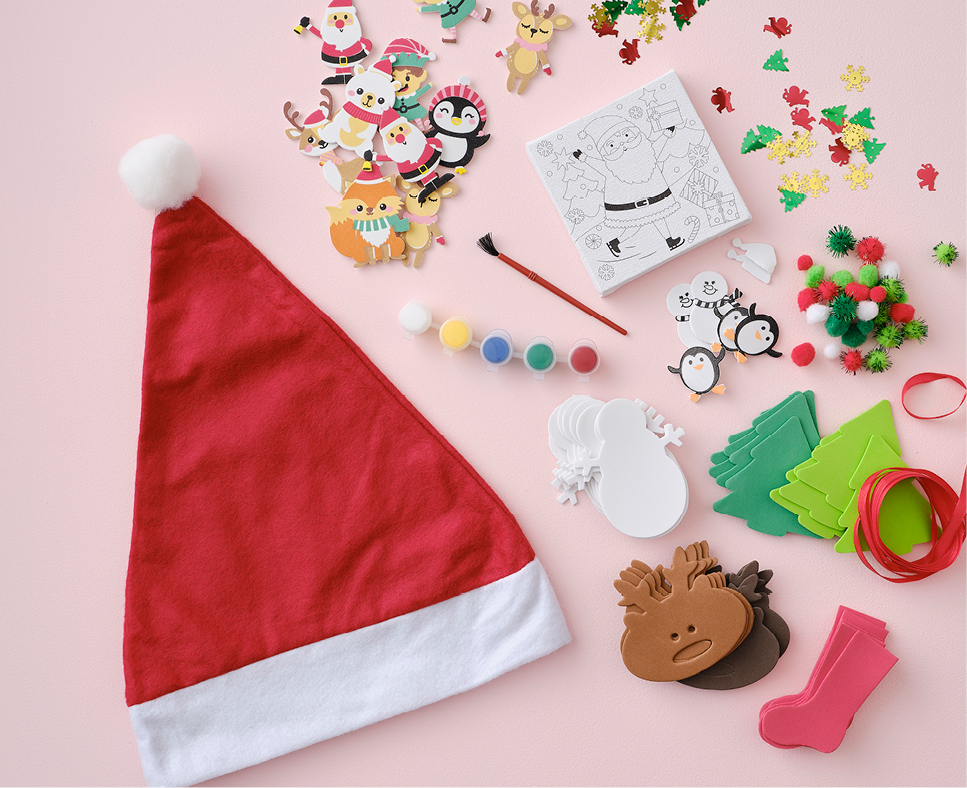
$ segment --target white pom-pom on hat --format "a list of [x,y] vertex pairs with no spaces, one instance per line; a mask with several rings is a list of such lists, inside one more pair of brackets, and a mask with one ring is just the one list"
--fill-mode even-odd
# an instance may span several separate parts
[[806,321],[811,324],[824,322],[829,318],[831,311],[829,306],[825,304],[811,304],[806,311]]
[[835,342],[829,342],[824,348],[823,352],[825,357],[830,360],[834,360],[838,359],[842,351],[841,343]]
[[143,140],[132,147],[121,159],[118,170],[120,176],[135,201],[143,208],[156,212],[177,208],[189,200],[197,190],[201,169],[192,149],[186,142],[174,135],[167,134]]
[[857,316],[860,321],[867,321],[875,319],[879,312],[878,304],[870,300],[863,300],[858,303],[856,312]]
[[888,260],[878,263],[878,269],[880,279],[887,278],[899,279],[900,274],[900,268],[898,263],[893,260]]

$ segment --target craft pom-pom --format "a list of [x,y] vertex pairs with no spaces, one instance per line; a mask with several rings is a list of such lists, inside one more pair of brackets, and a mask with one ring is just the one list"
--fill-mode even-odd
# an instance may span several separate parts
[[851,322],[856,316],[857,303],[847,295],[843,294],[836,297],[831,304],[831,309],[834,316],[847,323]]
[[800,271],[806,271],[813,265],[813,261],[811,256],[804,254],[799,257],[797,261],[797,266]]
[[863,360],[863,364],[873,373],[881,373],[886,371],[892,366],[892,362],[887,351],[881,348],[873,348],[866,356]]
[[898,262],[891,260],[881,262],[878,266],[878,272],[881,280],[889,278],[896,279],[900,277],[900,268]]
[[908,340],[914,340],[922,343],[927,336],[928,332],[928,327],[925,321],[920,318],[915,318],[903,326],[903,330],[904,338]]
[[825,304],[817,304],[810,305],[806,310],[806,319],[809,324],[824,323],[830,316],[830,307]]
[[901,281],[896,278],[886,278],[881,280],[881,285],[884,289],[886,293],[886,301],[891,302],[899,302],[905,291],[905,289]]
[[836,257],[844,256],[856,247],[856,240],[851,230],[847,227],[839,225],[833,228],[828,232],[827,249]]
[[840,343],[834,342],[828,342],[824,348],[823,353],[826,358],[830,360],[834,360],[838,359],[843,351]]
[[852,273],[844,269],[837,271],[829,278],[840,287],[844,287],[849,284],[855,281]]
[[831,301],[839,294],[839,286],[835,283],[829,280],[825,280],[819,284],[818,289],[821,299],[825,301]]
[[879,283],[880,274],[878,266],[872,263],[868,263],[860,267],[857,277],[858,282],[870,288],[874,287]]
[[955,246],[950,243],[941,242],[933,248],[934,257],[937,262],[945,266],[951,266],[954,261],[958,258],[958,252]]
[[866,321],[860,321],[855,324],[856,328],[864,334],[864,336],[869,334],[870,332],[874,330],[875,324],[875,320],[868,320]]
[[805,288],[799,292],[797,298],[797,303],[800,311],[805,311],[819,300],[820,294],[818,290],[813,288]]
[[870,293],[870,300],[878,304],[886,300],[887,296],[887,292],[883,286],[877,285],[879,286],[872,287]]
[[806,272],[804,279],[804,284],[806,287],[813,288],[818,287],[825,275],[825,269],[823,265],[813,264]]
[[864,331],[858,324],[852,324],[841,338],[842,343],[849,348],[856,348],[863,344],[866,340],[868,335],[868,331]]
[[876,303],[872,300],[863,300],[858,303],[856,313],[858,320],[863,321],[872,321],[878,316],[879,309]]
[[882,259],[885,250],[882,242],[877,237],[866,237],[859,241],[856,247],[857,255],[863,260],[870,263],[875,263]]
[[850,321],[844,320],[835,314],[831,314],[826,321],[825,326],[827,333],[833,337],[843,337],[850,328]]
[[197,189],[202,169],[190,146],[178,137],[168,134],[142,140],[128,150],[119,163],[118,172],[134,200],[142,207],[150,211],[159,212],[180,207],[191,198]]
[[811,343],[805,342],[793,348],[790,354],[792,360],[795,365],[800,367],[804,367],[808,365],[814,360],[815,354],[815,348]]
[[843,352],[840,358],[843,368],[849,373],[854,375],[863,367],[864,361],[862,354],[857,350],[853,349],[848,351]]
[[898,323],[907,323],[913,319],[915,314],[915,310],[913,306],[905,303],[895,303],[890,310],[890,316],[892,320]]
[[860,302],[867,300],[869,297],[870,288],[866,285],[859,282],[851,282],[844,287],[844,293],[855,301]]

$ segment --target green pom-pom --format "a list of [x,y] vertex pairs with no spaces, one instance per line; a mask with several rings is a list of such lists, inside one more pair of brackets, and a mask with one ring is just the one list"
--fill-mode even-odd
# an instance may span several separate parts
[[836,226],[828,232],[827,248],[835,257],[844,256],[856,247],[856,240],[852,232],[848,227],[842,226]]
[[864,335],[868,335],[872,331],[874,330],[875,324],[875,318],[874,320],[864,321],[859,321],[855,324],[856,328],[864,333]]
[[825,270],[824,266],[818,264],[814,264],[805,272],[804,283],[805,287],[810,288],[816,288],[822,281],[825,275]]
[[861,331],[858,324],[853,324],[841,338],[841,342],[846,346],[852,348],[857,348],[866,341],[868,332]]
[[879,373],[887,371],[892,365],[888,352],[881,348],[874,348],[868,352],[864,359],[864,366],[874,373]]
[[877,342],[884,348],[890,349],[899,347],[902,343],[904,339],[904,335],[903,328],[894,323],[890,323],[880,328],[876,335]]
[[909,299],[909,297],[908,293],[904,290],[904,291],[898,300],[898,303],[907,303]]
[[856,317],[857,302],[845,294],[842,294],[835,297],[830,305],[833,315],[848,324]]
[[879,270],[877,265],[873,264],[866,264],[860,267],[857,277],[858,282],[870,288],[875,287],[879,281]]
[[835,314],[831,314],[826,321],[825,326],[828,334],[832,337],[841,337],[850,329],[850,321],[842,319]]
[[855,281],[852,273],[844,269],[837,271],[831,275],[830,279],[842,289],[847,285]]
[[936,261],[941,264],[949,267],[958,257],[958,252],[955,246],[950,243],[940,243],[934,247],[933,251]]
[[904,325],[903,330],[904,338],[908,340],[914,340],[922,343],[926,338],[928,334],[928,325],[920,318],[915,318]]
[[873,319],[874,328],[878,329],[882,326],[891,321],[890,310],[892,304],[884,300],[879,306],[877,317]]
[[905,289],[902,283],[899,279],[888,278],[881,280],[880,284],[886,292],[887,297],[885,303],[889,302],[892,303],[899,302],[905,293]]

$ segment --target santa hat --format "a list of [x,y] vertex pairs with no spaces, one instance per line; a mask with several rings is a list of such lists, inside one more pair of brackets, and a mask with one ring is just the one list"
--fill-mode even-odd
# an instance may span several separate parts
[[356,13],[356,9],[352,4],[351,0],[332,0],[328,5],[327,15],[329,13]]
[[478,686],[570,642],[569,634],[546,575],[512,515],[489,486],[340,329],[231,226],[193,195],[200,169],[188,145],[169,136],[143,141],[123,157],[119,172],[138,203],[156,212],[148,301],[132,539],[126,590],[124,661],[127,700],[148,785],[188,785],[240,769]]
[[612,134],[620,128],[634,125],[631,120],[617,116],[606,115],[595,118],[588,123],[584,130],[578,132],[577,136],[581,139],[590,138],[597,148],[603,141],[607,140]]
[[379,123],[379,128],[383,129],[401,119],[402,116],[393,108],[389,108],[382,113]]
[[436,59],[436,55],[428,50],[416,40],[408,38],[397,38],[390,42],[384,51],[383,58],[393,55],[395,59],[395,66],[415,66],[423,69],[427,61],[432,61]]
[[431,100],[428,107],[428,112],[432,113],[436,105],[443,99],[453,96],[464,98],[474,104],[480,116],[481,123],[486,122],[487,116],[486,106],[479,94],[469,87],[470,81],[468,77],[461,77],[456,85],[448,85],[436,93]]
[[395,60],[395,56],[389,56],[377,61],[370,69],[370,71],[378,71],[385,75],[388,79],[393,80],[392,71],[392,65]]

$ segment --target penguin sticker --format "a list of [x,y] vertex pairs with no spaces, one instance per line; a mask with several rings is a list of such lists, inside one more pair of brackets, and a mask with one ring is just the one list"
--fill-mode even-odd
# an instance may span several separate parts
[[738,351],[748,356],[760,355],[764,353],[777,358],[783,354],[773,349],[779,338],[779,329],[775,319],[767,315],[755,313],[755,303],[749,307],[749,314],[736,326],[734,334],[735,338],[734,342]]
[[693,332],[690,325],[690,316],[691,308],[694,302],[690,295],[690,284],[678,284],[670,291],[666,299],[666,306],[668,310],[675,318],[679,337],[686,348],[701,346],[709,347],[709,345],[701,341]]
[[725,278],[717,272],[707,271],[699,274],[694,278],[690,286],[690,295],[694,300],[690,314],[690,327],[701,342],[709,346],[718,341],[718,328],[721,316],[717,310],[736,301],[742,294],[737,288],[730,296]]
[[429,106],[429,123],[432,128],[425,136],[438,138],[442,144],[441,166],[454,169],[462,175],[472,158],[476,149],[489,141],[490,135],[481,133],[487,121],[487,110],[482,98],[469,87],[469,78],[461,77],[456,85],[447,86],[438,92],[432,99]]
[[737,327],[749,314],[749,310],[740,306],[734,306],[721,317],[717,331],[718,341],[712,345],[712,350],[716,352],[723,346],[727,351],[734,353],[736,360],[740,363],[746,362],[746,355],[739,351],[735,341],[735,332]]
[[669,372],[679,375],[684,385],[693,392],[688,396],[692,402],[698,402],[703,394],[709,393],[722,394],[726,389],[725,385],[718,384],[719,376],[719,365],[726,355],[726,351],[723,347],[716,355],[704,347],[692,347],[685,351],[681,359],[679,368],[668,366]]

